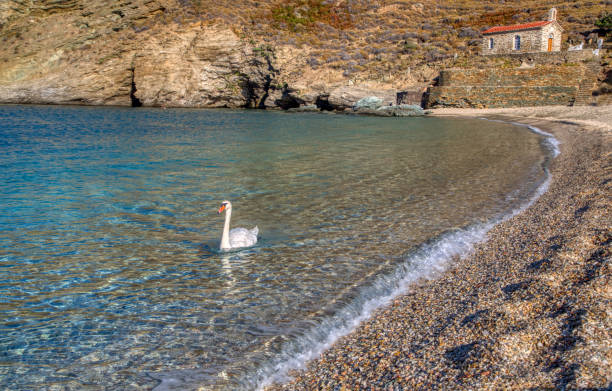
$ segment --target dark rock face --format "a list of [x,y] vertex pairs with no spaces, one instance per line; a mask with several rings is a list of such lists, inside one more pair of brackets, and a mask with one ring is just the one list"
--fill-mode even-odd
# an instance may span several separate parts
[[324,94],[317,97],[315,102],[316,108],[317,106],[320,110],[327,111],[332,111],[334,110],[334,106],[329,102],[329,94]]
[[280,98],[274,99],[274,105],[284,110],[286,110],[294,108],[298,108],[306,102],[298,95],[296,90],[288,88],[289,87],[285,86],[280,90],[281,94]]

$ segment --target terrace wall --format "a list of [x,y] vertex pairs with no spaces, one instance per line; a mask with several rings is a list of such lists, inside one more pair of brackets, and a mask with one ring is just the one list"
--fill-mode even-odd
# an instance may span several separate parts
[[427,108],[444,107],[482,108],[538,106],[549,105],[570,105],[574,103],[580,82],[585,78],[586,69],[583,64],[574,64],[552,65],[536,65],[530,68],[459,69],[442,71],[438,81],[438,85],[429,89],[426,104]]

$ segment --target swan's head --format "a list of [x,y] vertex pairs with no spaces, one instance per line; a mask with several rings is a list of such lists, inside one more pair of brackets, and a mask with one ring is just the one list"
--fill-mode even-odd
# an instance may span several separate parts
[[231,204],[228,200],[222,202],[221,206],[218,211],[218,214],[220,214],[224,211],[228,211],[231,210]]

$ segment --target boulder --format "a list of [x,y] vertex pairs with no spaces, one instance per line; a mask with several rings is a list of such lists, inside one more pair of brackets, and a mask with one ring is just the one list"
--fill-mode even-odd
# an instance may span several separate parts
[[353,108],[354,110],[365,109],[365,108],[374,110],[377,109],[383,105],[383,99],[375,96],[370,96],[361,99],[354,104]]
[[396,90],[389,90],[375,91],[358,87],[350,86],[342,86],[330,91],[327,101],[333,110],[341,111],[347,108],[352,109],[358,101],[364,98],[374,96],[382,99],[382,105],[394,104],[396,100]]
[[406,117],[421,116],[426,115],[424,111],[420,106],[414,105],[395,105],[393,106],[384,106],[377,109],[377,111],[388,113],[392,116],[401,117]]
[[426,115],[424,111],[420,106],[414,105],[391,105],[389,106],[381,106],[375,109],[364,107],[354,110],[355,113],[363,115],[367,115],[389,117],[408,117],[421,116]]

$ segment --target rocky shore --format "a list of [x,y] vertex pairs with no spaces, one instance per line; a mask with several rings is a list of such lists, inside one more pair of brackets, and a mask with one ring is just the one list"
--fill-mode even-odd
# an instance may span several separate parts
[[612,106],[576,108],[562,107],[487,110],[436,110],[433,115],[482,116],[519,122],[537,127],[554,135],[560,142],[561,154],[550,164],[551,180],[548,190],[525,211],[493,228],[485,242],[477,246],[470,257],[455,260],[443,274],[434,279],[420,281],[386,308],[381,309],[349,335],[342,338],[303,371],[294,371],[292,382],[270,386],[267,390],[360,390],[471,389],[609,389],[612,385],[612,290],[610,264],[612,232],[610,218],[612,187]]

